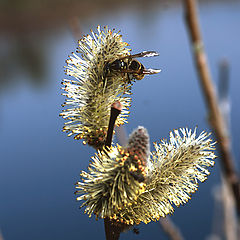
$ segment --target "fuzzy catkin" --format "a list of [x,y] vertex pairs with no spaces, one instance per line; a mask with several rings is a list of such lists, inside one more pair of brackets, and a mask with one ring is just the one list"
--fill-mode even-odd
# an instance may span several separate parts
[[139,195],[145,190],[146,166],[147,159],[149,155],[149,137],[146,129],[142,127],[138,127],[130,136],[127,146],[123,148],[119,146],[110,148],[100,152],[93,158],[93,162],[90,164],[89,173],[83,172],[81,174],[83,181],[77,183],[77,189],[76,194],[82,195],[76,199],[79,200],[85,200],[81,207],[86,206],[86,212],[91,216],[92,213],[101,218],[110,217],[117,213],[122,209],[130,204],[134,203]]
[[[213,151],[215,143],[209,137],[210,134],[203,132],[197,137],[196,130],[192,131],[188,129],[181,129],[170,132],[170,139],[168,143],[165,139],[160,144],[154,143],[155,150],[151,153],[149,158],[144,158],[144,161],[140,160],[139,155],[135,152],[142,153],[142,156],[148,156],[148,144],[140,144],[141,146],[145,145],[145,149],[140,147],[136,149],[132,143],[133,136],[135,136],[135,143],[142,142],[146,140],[137,141],[142,138],[133,133],[130,138],[125,150],[121,147],[112,147],[110,151],[106,152],[101,152],[94,158],[88,173],[83,172],[84,181],[78,182],[77,187],[80,191],[76,192],[81,195],[77,200],[86,200],[81,206],[86,206],[86,212],[90,215],[94,213],[102,218],[109,217],[115,221],[130,224],[149,223],[174,212],[174,205],[178,206],[187,202],[191,196],[198,188],[198,182],[204,182],[210,173],[207,168],[214,165],[214,160],[216,157]],[[124,165],[128,162],[131,155],[126,155],[126,149],[135,149],[139,151],[133,151],[137,157],[139,165],[138,170],[136,163],[133,168],[138,175],[131,174],[130,164]],[[125,191],[122,191],[122,182],[115,181],[118,174],[121,175],[121,179],[132,179],[124,187]],[[114,189],[114,200],[110,197],[113,190],[108,189]],[[137,129],[141,132],[143,128]],[[129,162],[133,163],[133,159]]]
[[62,83],[64,86],[64,94],[67,98],[63,106],[69,106],[60,115],[67,120],[63,129],[69,136],[74,135],[74,139],[84,139],[84,142],[97,149],[101,149],[105,143],[106,136],[110,113],[111,104],[119,100],[123,106],[121,113],[116,122],[118,126],[127,122],[127,118],[131,101],[131,98],[124,95],[130,95],[131,86],[127,81],[127,76],[120,73],[111,74],[106,77],[105,70],[106,63],[113,61],[119,58],[130,54],[127,43],[122,41],[122,36],[106,27],[102,31],[99,26],[96,33],[92,32],[92,36],[88,35],[79,40],[79,45],[76,53],[72,53],[67,61],[66,74],[76,79],[73,80],[64,79]]
[[187,129],[181,129],[170,132],[170,139],[168,143],[165,139],[160,144],[154,143],[155,151],[151,153],[150,163],[151,167],[149,170],[145,191],[141,193],[135,203],[118,212],[113,218],[123,222],[130,222],[137,224],[141,222],[148,223],[151,221],[157,221],[161,217],[163,217],[174,212],[173,205],[178,206],[181,204],[185,204],[191,198],[191,194],[198,190],[198,182],[204,182],[210,173],[207,168],[214,165],[214,160],[216,157],[213,151],[215,143],[209,137],[210,133],[202,132],[197,138],[196,133],[196,128],[194,131]]

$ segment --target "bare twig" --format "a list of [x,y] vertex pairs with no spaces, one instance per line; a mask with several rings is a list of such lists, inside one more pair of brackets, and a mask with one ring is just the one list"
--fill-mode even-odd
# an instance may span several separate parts
[[113,103],[111,107],[110,119],[109,122],[107,134],[105,145],[109,147],[110,147],[112,143],[113,129],[114,131],[115,122],[118,116],[121,112],[122,108],[122,104],[118,101],[114,103]]
[[164,218],[160,218],[159,222],[161,226],[164,231],[168,236],[170,239],[175,240],[183,240],[183,239],[182,235],[180,231],[175,224],[171,221],[169,217],[168,216]]
[[105,218],[104,221],[105,230],[106,240],[118,240],[120,236],[121,231],[120,230],[109,218]]
[[230,142],[226,130],[225,124],[223,118],[221,114],[218,106],[217,99],[214,87],[212,82],[207,63],[206,55],[203,48],[203,44],[200,31],[197,14],[196,3],[194,0],[183,0],[185,11],[186,22],[187,24],[194,51],[194,58],[196,66],[199,76],[200,83],[202,87],[211,120],[211,124],[217,138],[221,156],[223,172],[227,182],[230,186],[233,193],[237,209],[239,215],[240,217],[240,189],[238,176],[235,170],[235,168],[232,154],[231,153]]
[[[227,133],[229,137],[229,140],[231,140],[230,127],[230,116],[231,106],[229,94],[229,66],[228,62],[225,58],[224,60],[220,61],[219,68],[219,72],[218,95],[218,99],[219,107],[225,123]],[[224,229],[226,239],[237,240],[237,221],[235,211],[233,195],[231,194],[231,190],[225,179],[221,176],[222,188],[221,186],[222,200],[222,206],[224,218]]]
[[226,184],[226,180],[222,177],[221,176],[222,182],[221,192],[222,194],[222,200],[224,219],[224,228],[225,238],[231,240],[236,240],[238,239],[237,234],[237,224],[236,217],[234,209],[234,201],[233,196],[230,191],[228,184]]
[[212,187],[211,191],[213,198],[213,208],[212,210],[213,212],[211,232],[206,238],[206,240],[214,240],[212,239],[219,240],[217,239],[221,240],[221,236],[223,235],[223,216],[222,197],[222,183],[221,183]]

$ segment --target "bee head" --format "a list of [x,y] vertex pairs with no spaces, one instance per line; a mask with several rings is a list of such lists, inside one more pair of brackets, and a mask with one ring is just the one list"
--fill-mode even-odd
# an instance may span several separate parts
[[133,59],[130,64],[129,67],[129,69],[134,71],[137,73],[133,74],[134,78],[134,79],[139,80],[143,79],[144,77],[143,71],[144,67],[143,64],[142,64],[138,61],[134,59]]

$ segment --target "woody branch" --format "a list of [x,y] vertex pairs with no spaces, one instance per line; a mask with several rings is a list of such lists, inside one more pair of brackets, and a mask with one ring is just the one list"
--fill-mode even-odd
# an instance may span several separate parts
[[186,22],[188,29],[193,49],[194,60],[199,77],[200,84],[202,88],[206,103],[209,113],[210,119],[210,123],[213,129],[217,139],[221,156],[222,164],[222,169],[225,177],[232,191],[235,201],[238,214],[240,217],[240,190],[239,179],[235,169],[233,157],[231,152],[230,141],[227,133],[225,124],[218,105],[217,98],[214,86],[212,81],[207,62],[207,58],[203,46],[203,41],[202,41],[200,29],[198,21],[196,2],[195,0],[183,0]]

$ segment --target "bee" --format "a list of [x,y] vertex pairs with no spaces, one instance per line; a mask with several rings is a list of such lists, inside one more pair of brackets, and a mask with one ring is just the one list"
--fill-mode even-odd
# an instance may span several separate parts
[[121,57],[111,62],[106,63],[104,71],[106,77],[110,74],[118,73],[127,74],[128,82],[129,83],[130,83],[134,80],[139,80],[143,79],[145,75],[155,74],[160,72],[162,70],[154,69],[146,69],[142,63],[141,63],[137,60],[134,58],[147,57],[157,56],[159,55],[157,52],[153,51],[145,51],[133,55],[129,55]]

